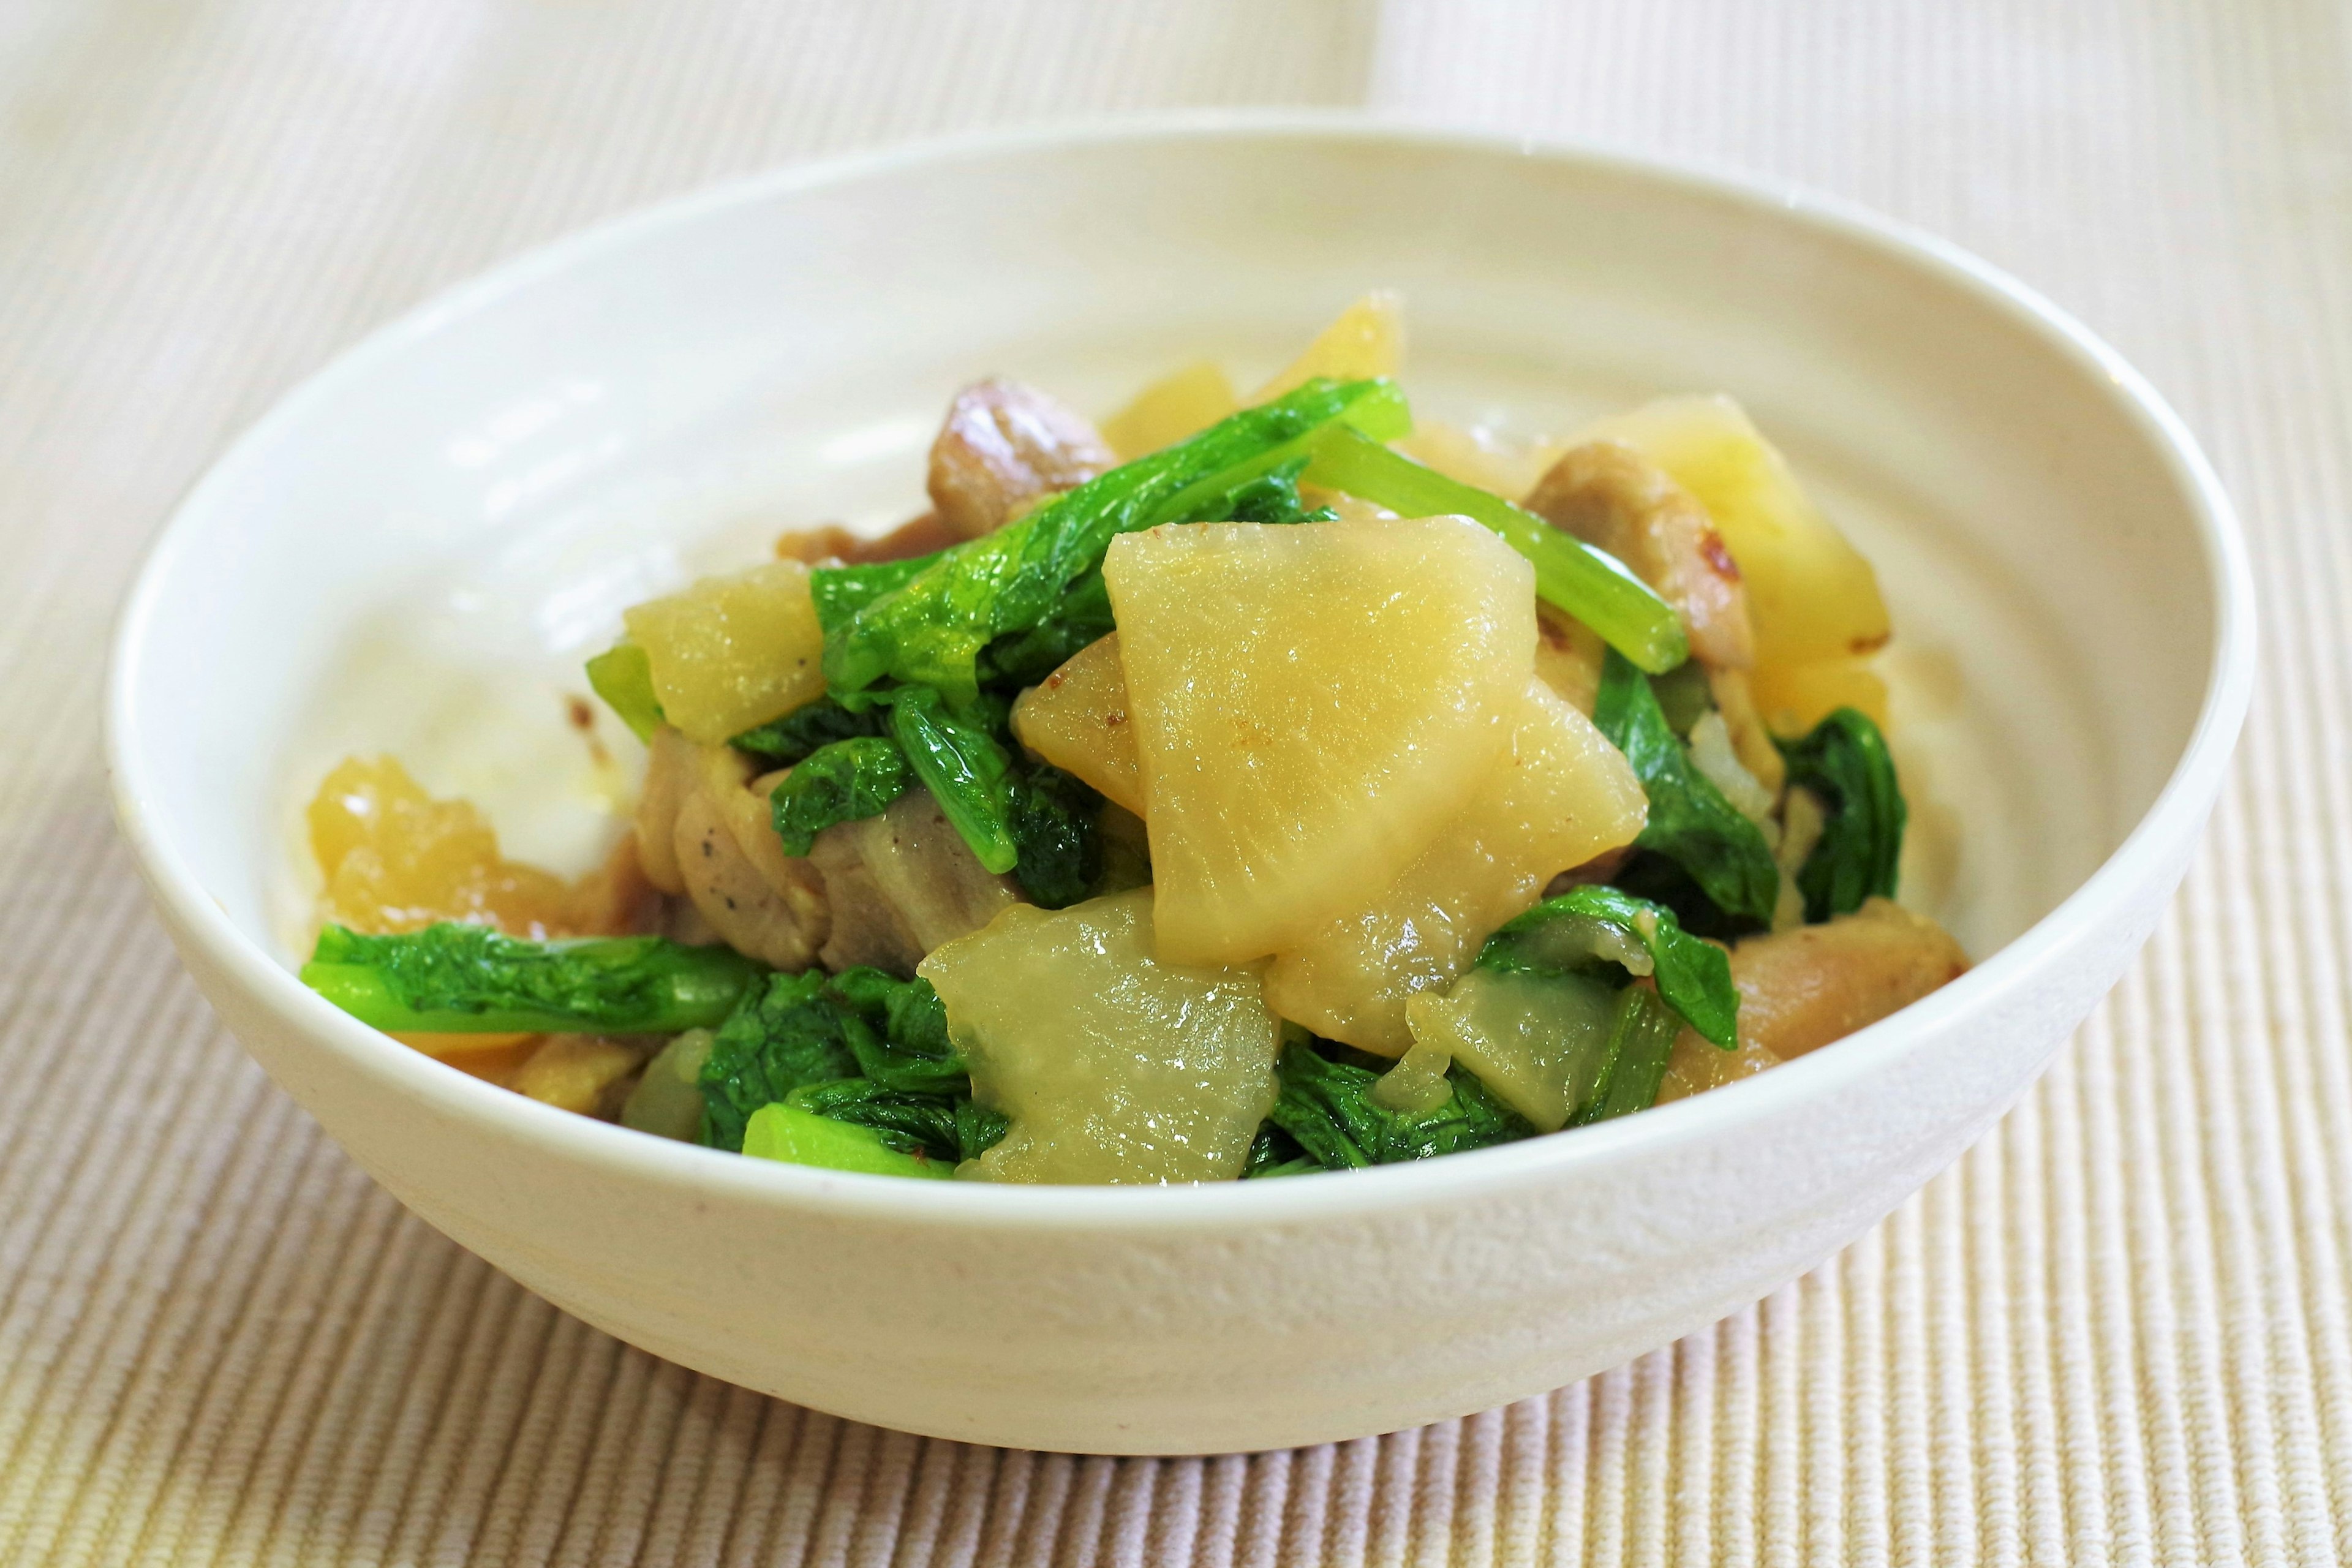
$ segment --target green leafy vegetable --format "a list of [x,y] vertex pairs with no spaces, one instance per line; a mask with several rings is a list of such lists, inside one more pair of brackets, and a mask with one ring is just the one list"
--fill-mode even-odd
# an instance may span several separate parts
[[952,1163],[977,1156],[1003,1138],[1009,1124],[1003,1115],[977,1104],[969,1093],[919,1093],[889,1089],[865,1078],[802,1086],[788,1096],[787,1103],[822,1116],[871,1129],[892,1147]]
[[1101,795],[1075,776],[1045,763],[1031,765],[1013,786],[1011,824],[1017,852],[1015,873],[1030,900],[1044,909],[1061,909],[1092,895],[1103,877],[1104,851],[1098,824],[1104,803]]
[[898,744],[887,737],[869,736],[833,742],[823,746],[793,767],[771,795],[772,823],[788,856],[808,856],[817,835],[835,824],[878,816],[909,787],[915,777]]
[[881,734],[883,717],[875,711],[852,711],[824,697],[732,738],[731,746],[777,767],[794,765],[832,742]]
[[885,1089],[908,1093],[937,1093],[968,1089],[968,1068],[950,1039],[944,1006],[929,981],[919,978],[901,980],[877,969],[860,966],[845,970],[830,980],[826,993],[848,1010],[856,1021],[845,1022],[844,1036],[863,1075]]
[[[980,655],[993,640],[1038,626],[1060,608],[1066,586],[1100,564],[1112,537],[1190,515],[1192,508],[1294,459],[1312,433],[1341,419],[1386,439],[1404,433],[1411,422],[1401,395],[1384,379],[1341,384],[1318,379],[1265,405],[1243,411],[1178,444],[1101,474],[1003,529],[945,551],[899,584],[872,596],[827,626],[824,671],[837,699],[863,691],[887,679],[937,688],[953,699],[969,700],[978,689]],[[868,575],[851,585],[828,582],[829,571],[815,572],[821,622],[879,581]]]
[[1036,626],[997,639],[984,650],[978,668],[981,682],[1016,689],[1035,684],[1081,649],[1116,628],[1103,575],[1098,568],[1080,575],[1065,593],[1061,604]]
[[1463,1069],[1449,1071],[1452,1094],[1433,1110],[1419,1114],[1387,1110],[1371,1100],[1370,1090],[1389,1064],[1368,1067],[1360,1063],[1376,1060],[1341,1047],[1327,1047],[1353,1059],[1341,1059],[1316,1047],[1294,1042],[1284,1049],[1279,1063],[1280,1093],[1269,1121],[1297,1143],[1303,1157],[1329,1171],[1433,1157],[1532,1136],[1533,1129]]
[[624,1034],[673,1033],[719,1024],[758,981],[760,966],[723,946],[691,947],[652,936],[542,942],[508,937],[486,926],[444,922],[407,935],[364,935],[331,923],[321,931],[311,961],[300,970],[303,982],[333,1004],[377,1028],[404,1032],[578,1032]]
[[1620,1007],[1609,1044],[1607,1063],[1591,1098],[1571,1124],[1582,1126],[1654,1107],[1680,1028],[1672,1012],[1648,989],[1629,985],[1622,994]]
[[1657,673],[1671,669],[1688,658],[1687,638],[1673,609],[1618,560],[1492,493],[1466,485],[1398,453],[1359,430],[1342,426],[1323,431],[1309,443],[1308,480],[1374,502],[1409,517],[1465,514],[1492,530],[1535,566],[1538,597],[1576,617],[1643,670]]
[[1869,896],[1895,897],[1907,810],[1884,737],[1869,717],[1850,707],[1834,710],[1801,741],[1780,746],[1789,765],[1789,784],[1809,789],[1822,800],[1825,814],[1822,837],[1796,875],[1796,883],[1805,900],[1806,920],[1818,922],[1858,909]]
[[666,718],[653,686],[649,657],[640,646],[625,639],[588,660],[584,668],[593,690],[616,713],[641,742],[647,742]]
[[987,871],[1002,874],[1014,869],[1019,854],[1013,822],[1013,764],[1009,750],[990,731],[1002,729],[1002,720],[986,727],[953,713],[939,690],[925,687],[903,687],[890,693],[891,732],[913,773],[930,791],[944,815]]
[[860,1067],[848,1040],[848,1023],[858,1015],[827,991],[827,976],[818,969],[800,974],[776,974],[745,998],[719,1028],[698,1079],[705,1103],[698,1141],[709,1146],[740,1151],[748,1121],[761,1108],[780,1101],[801,1085],[857,1076]]
[[811,590],[821,629],[829,634],[875,600],[905,585],[940,559],[940,552],[904,560],[815,569],[811,574]]
[[[1648,819],[1634,846],[1670,861],[1727,921],[1729,930],[1768,927],[1778,897],[1779,872],[1760,829],[1734,807],[1715,784],[1698,771],[1667,721],[1648,679],[1613,648],[1606,654],[1594,713],[1595,725],[1626,755],[1649,800]],[[1690,905],[1639,886],[1637,889],[1675,907],[1686,926],[1696,922]]]
[[822,1116],[788,1102],[767,1105],[749,1118],[740,1152],[752,1157],[854,1173],[915,1178],[946,1179],[953,1177],[952,1167],[941,1162],[898,1149],[870,1128]]
[[1608,886],[1582,886],[1544,901],[1501,927],[1485,944],[1475,963],[1480,968],[1539,972],[1575,972],[1609,958],[1609,943],[1593,928],[1607,927],[1639,945],[1649,956],[1659,996],[1701,1035],[1722,1048],[1736,1049],[1738,994],[1732,983],[1727,954],[1717,946],[1686,932],[1669,909]]

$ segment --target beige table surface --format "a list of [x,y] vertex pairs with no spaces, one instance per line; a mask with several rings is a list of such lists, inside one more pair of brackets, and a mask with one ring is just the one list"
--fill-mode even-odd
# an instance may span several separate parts
[[[1044,0],[973,6],[595,0],[12,0],[0,5],[0,1562],[1039,1563],[2329,1562],[2352,1552],[2352,1331],[2346,1299],[2352,1147],[2345,949],[2352,826],[2347,710],[2352,308],[2352,11],[2320,0],[1598,1],[1481,6],[1255,0],[1154,6]],[[1843,1258],[1709,1332],[1546,1399],[1389,1438],[1251,1458],[1118,1462],[968,1448],[849,1426],[688,1374],[567,1320],[405,1215],[262,1079],[184,981],[110,826],[101,787],[98,707],[105,634],[138,552],[194,474],[293,379],[426,291],[583,220],[721,176],[819,152],[970,125],[1175,104],[1302,101],[1619,141],[1807,181],[1944,232],[2048,291],[2137,359],[2200,432],[2247,515],[2263,594],[2263,690],[2207,849],[2153,948],[2036,1092],[1967,1160]]]

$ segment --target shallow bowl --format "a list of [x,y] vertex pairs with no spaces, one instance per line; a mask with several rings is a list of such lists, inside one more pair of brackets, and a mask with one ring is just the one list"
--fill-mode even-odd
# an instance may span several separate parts
[[[188,969],[247,1048],[363,1167],[427,1221],[567,1310],[660,1356],[836,1415],[950,1437],[1042,1448],[1149,1453],[1264,1448],[1370,1434],[1493,1406],[1619,1363],[1752,1302],[1854,1238],[1984,1133],[2120,974],[2179,879],[2218,790],[2251,689],[2250,575],[2223,496],[2183,427],[2132,370],[2047,302],[1954,248],[1821,198],[1623,155],[1318,120],[1201,119],[962,141],[778,172],[620,220],[528,256],[383,330],[283,401],[194,488],[160,538],[123,614],[109,701],[110,765],[120,816]],[[341,749],[394,750],[435,786],[482,799],[514,852],[575,864],[609,833],[619,764],[598,767],[560,711],[622,605],[798,521],[877,527],[919,505],[920,450],[955,384],[1003,370],[1105,409],[1147,377],[1202,353],[1266,370],[1343,302],[1373,285],[1405,290],[1416,339],[1407,385],[1425,413],[1531,432],[1664,391],[1724,390],[1741,398],[1883,571],[1900,633],[1893,664],[1920,827],[1908,895],[1947,920],[1980,962],[1960,981],[1889,1020],[1759,1078],[1617,1122],[1412,1167],[1201,1189],[1023,1189],[898,1182],[742,1160],[562,1113],[461,1074],[339,1015],[293,978],[303,892],[290,806]]]

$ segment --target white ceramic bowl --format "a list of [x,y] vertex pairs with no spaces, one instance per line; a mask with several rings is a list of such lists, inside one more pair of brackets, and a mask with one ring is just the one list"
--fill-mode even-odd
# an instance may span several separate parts
[[[1040,1448],[1147,1453],[1256,1448],[1360,1436],[1492,1406],[1621,1363],[1754,1300],[1846,1244],[1952,1160],[2014,1100],[2138,949],[2191,855],[2248,702],[2252,642],[2249,575],[2225,500],[2182,426],[2134,372],[2043,300],[1952,248],[1820,199],[1607,153],[1261,116],[971,140],[795,169],[722,188],[567,239],[440,299],[350,352],[261,421],[192,492],[158,542],[122,618],[109,710],[119,814],[190,971],[249,1051],[368,1171],[436,1226],[579,1317],[672,1360],[835,1414],[929,1434]],[[1001,369],[1106,407],[1149,375],[1203,351],[1267,369],[1356,291],[1404,289],[1417,340],[1408,386],[1423,410],[1553,426],[1655,391],[1723,389],[1742,397],[1881,566],[1915,669],[1924,821],[1958,820],[1960,857],[1925,892],[1981,960],[1965,978],[1887,1022],[1754,1080],[1615,1123],[1405,1168],[1206,1189],[1021,1189],[897,1182],[747,1161],[570,1116],[485,1085],[357,1026],[298,984],[287,942],[288,806],[331,749],[384,746],[492,802],[511,844],[560,858],[586,812],[554,699],[623,602],[793,517],[878,523],[918,504],[921,447],[957,383]]]

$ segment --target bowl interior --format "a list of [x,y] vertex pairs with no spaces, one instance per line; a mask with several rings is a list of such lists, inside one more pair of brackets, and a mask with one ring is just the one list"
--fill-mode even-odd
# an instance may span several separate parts
[[613,833],[634,747],[607,717],[592,746],[564,715],[583,658],[614,634],[620,607],[698,571],[759,557],[779,528],[835,521],[877,530],[920,509],[923,451],[955,386],[991,371],[1029,378],[1097,413],[1186,360],[1221,358],[1246,384],[1365,288],[1402,289],[1414,335],[1405,384],[1423,416],[1545,433],[1659,393],[1724,390],[1741,399],[1882,572],[1899,629],[1889,660],[1916,822],[1907,896],[1946,920],[1979,960],[2047,913],[2092,872],[2148,808],[2189,742],[2212,671],[2214,572],[2195,524],[2194,489],[2093,355],[2061,341],[1981,280],[1830,217],[1634,163],[1324,129],[1045,140],[869,163],[853,177],[777,178],[698,199],[532,256],[373,339],[271,416],[190,497],[143,581],[125,643],[118,755],[144,825],[249,939],[290,962],[308,893],[294,809],[331,760],[352,750],[395,752],[432,786],[485,803],[512,854],[577,868]]

